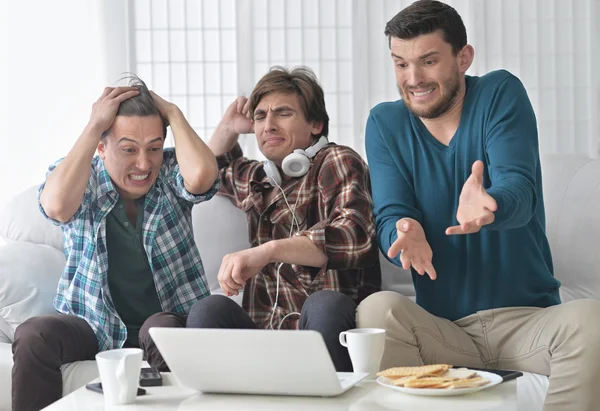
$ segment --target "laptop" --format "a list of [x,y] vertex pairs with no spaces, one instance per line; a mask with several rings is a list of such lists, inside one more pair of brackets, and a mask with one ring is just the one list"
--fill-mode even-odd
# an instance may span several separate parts
[[149,332],[170,370],[181,385],[187,388],[205,393],[254,394],[305,396],[335,396],[343,393],[368,376],[368,373],[336,373],[334,366],[321,334],[315,331],[277,330],[199,329],[153,327]]

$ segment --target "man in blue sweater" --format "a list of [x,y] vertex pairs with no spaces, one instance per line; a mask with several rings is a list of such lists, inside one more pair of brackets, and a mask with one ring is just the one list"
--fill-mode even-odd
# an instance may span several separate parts
[[448,5],[432,0],[419,0],[400,12],[385,26],[402,100],[380,104],[371,110],[366,129],[366,149],[370,167],[379,245],[394,264],[412,270],[418,303],[391,291],[373,294],[358,306],[357,323],[360,327],[380,327],[388,330],[382,368],[440,363],[478,367],[514,369],[550,375],[550,384],[544,410],[593,410],[600,404],[600,392],[596,387],[600,378],[600,301],[580,300],[560,305],[559,282],[554,278],[551,254],[545,231],[545,217],[535,115],[524,87],[516,77],[503,70],[476,77],[464,75],[474,59],[474,49],[467,44],[466,31],[460,16]]

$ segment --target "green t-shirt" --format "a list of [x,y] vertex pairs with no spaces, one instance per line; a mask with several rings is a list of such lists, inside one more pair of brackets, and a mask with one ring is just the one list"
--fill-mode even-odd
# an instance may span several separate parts
[[156,313],[162,311],[151,270],[142,240],[142,226],[144,210],[144,197],[136,200],[137,220],[134,226],[126,215],[124,199],[120,199],[107,217],[106,224],[106,229],[108,260],[108,283],[113,302],[120,317],[127,327],[127,343],[138,347],[138,338],[139,330],[147,318]]

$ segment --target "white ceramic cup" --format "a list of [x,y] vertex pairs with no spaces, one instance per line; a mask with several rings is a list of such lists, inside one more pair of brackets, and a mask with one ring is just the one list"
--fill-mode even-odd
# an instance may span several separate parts
[[137,394],[143,354],[143,350],[136,348],[126,348],[105,351],[97,354],[96,358],[103,390],[105,405],[115,405],[130,404],[134,402]]
[[353,367],[354,372],[366,372],[370,374],[369,377],[373,378],[380,369],[380,365],[384,350],[385,340],[385,330],[376,328],[357,328],[339,333],[339,341],[341,345],[348,348],[349,354]]

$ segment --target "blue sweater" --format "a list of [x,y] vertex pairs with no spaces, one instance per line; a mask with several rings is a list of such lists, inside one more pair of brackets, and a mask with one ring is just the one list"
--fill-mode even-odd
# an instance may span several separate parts
[[[545,231],[545,219],[536,122],[534,112],[522,83],[507,71],[495,71],[481,77],[466,76],[466,94],[459,127],[447,147],[432,136],[422,122],[407,109],[402,100],[380,104],[371,110],[366,129],[366,149],[370,170],[379,244],[385,255],[397,236],[395,225],[398,219],[409,217],[421,222],[433,253],[433,263],[438,275],[436,281],[412,271],[417,297],[417,303],[430,313],[453,321],[481,310],[519,306],[546,307],[560,303],[559,290],[560,282],[554,278],[551,254]],[[484,187],[498,204],[494,223],[483,228],[476,234],[446,236],[446,228],[457,224],[456,214],[461,190],[476,159],[485,163]],[[399,256],[389,261],[400,266]]]

